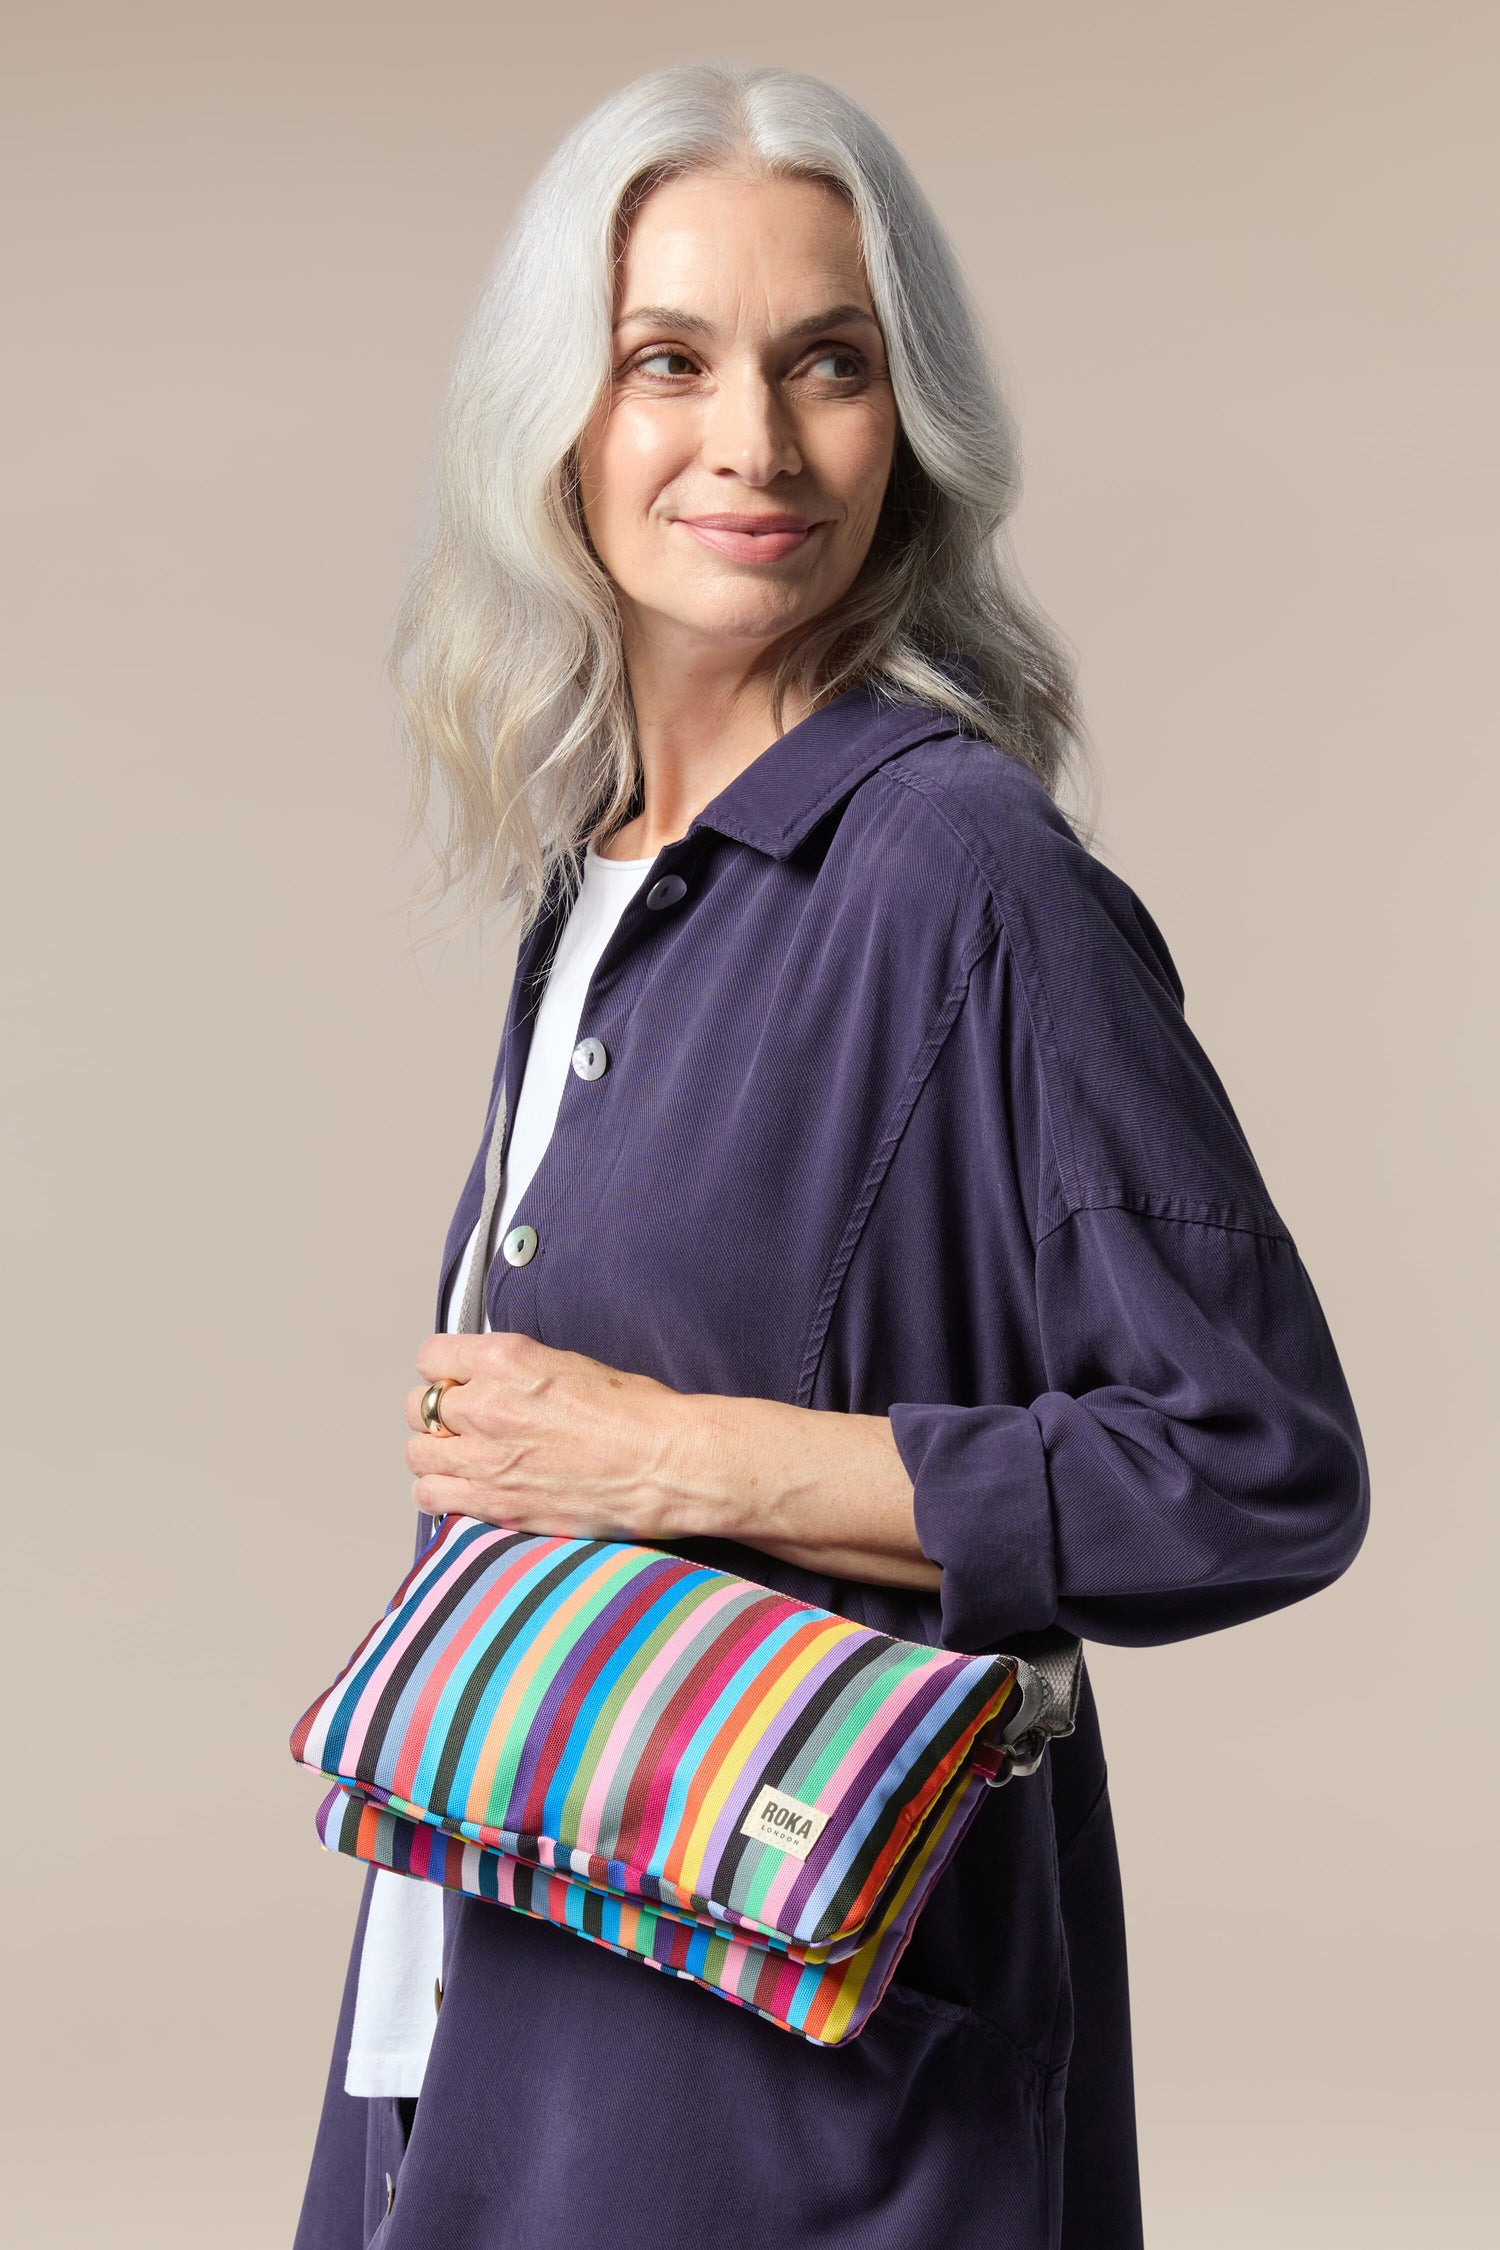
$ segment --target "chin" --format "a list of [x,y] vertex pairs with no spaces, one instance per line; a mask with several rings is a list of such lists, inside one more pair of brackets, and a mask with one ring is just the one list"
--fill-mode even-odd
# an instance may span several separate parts
[[673,614],[681,628],[707,640],[721,640],[727,645],[769,641],[797,626],[815,613],[816,606],[799,599],[775,602],[761,600],[750,602],[708,602],[684,607]]

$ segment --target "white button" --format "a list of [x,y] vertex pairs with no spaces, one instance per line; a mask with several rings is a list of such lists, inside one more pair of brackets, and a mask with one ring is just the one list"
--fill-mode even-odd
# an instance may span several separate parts
[[687,887],[685,880],[678,874],[668,874],[657,880],[647,892],[645,902],[649,909],[660,909],[675,903],[685,895]]
[[603,1074],[608,1065],[608,1054],[602,1042],[591,1036],[580,1041],[572,1052],[572,1068],[579,1077],[589,1081],[595,1079]]
[[535,1255],[539,1240],[536,1230],[531,1226],[523,1224],[512,1229],[504,1238],[503,1249],[507,1261],[513,1265],[524,1265]]

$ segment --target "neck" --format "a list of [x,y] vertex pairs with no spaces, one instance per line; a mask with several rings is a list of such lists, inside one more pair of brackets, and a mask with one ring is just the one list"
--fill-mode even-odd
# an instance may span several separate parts
[[[684,833],[694,817],[775,739],[770,693],[773,668],[765,647],[667,646],[659,636],[626,626],[626,659],[643,770],[644,810],[609,839],[612,857],[651,857]],[[793,696],[783,716],[788,728],[807,714],[807,702]]]

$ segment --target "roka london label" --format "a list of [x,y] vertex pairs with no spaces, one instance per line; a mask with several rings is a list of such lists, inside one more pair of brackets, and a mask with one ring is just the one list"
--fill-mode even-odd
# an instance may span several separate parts
[[768,1784],[764,1784],[741,1825],[741,1833],[802,1859],[807,1857],[830,1815]]

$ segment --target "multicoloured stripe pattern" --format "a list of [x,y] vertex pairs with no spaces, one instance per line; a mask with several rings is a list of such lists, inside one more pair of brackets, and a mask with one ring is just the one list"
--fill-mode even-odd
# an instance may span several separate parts
[[[645,1545],[510,1533],[458,1516],[448,1518],[334,1682],[299,1721],[290,1742],[296,1760],[335,1783],[317,1814],[328,1847],[528,1913],[695,1982],[825,2045],[855,2037],[884,1989],[922,1903],[978,1808],[998,1760],[996,1721],[1014,1686],[1015,1662],[907,1643],[750,1581]],[[810,1812],[814,1838],[790,1849],[746,1831],[765,1786]]]

